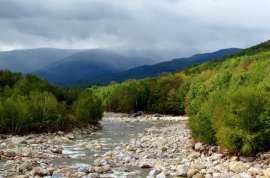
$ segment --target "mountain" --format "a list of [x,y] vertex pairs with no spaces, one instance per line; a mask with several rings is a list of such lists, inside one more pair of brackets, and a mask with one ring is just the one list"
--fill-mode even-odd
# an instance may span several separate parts
[[106,85],[113,81],[121,82],[127,79],[140,79],[148,77],[154,77],[159,75],[163,72],[175,72],[192,65],[203,63],[203,62],[215,60],[223,58],[225,56],[233,54],[242,50],[238,48],[230,48],[228,49],[224,49],[211,53],[197,54],[187,58],[180,58],[174,59],[170,61],[158,63],[153,65],[146,65],[138,67],[121,72],[108,75],[103,75],[95,77],[88,77],[80,78],[82,79],[75,81],[71,81],[75,84],[97,83],[101,84],[102,85]]
[[79,52],[69,56],[46,67],[42,69],[35,72],[38,75],[46,79],[55,84],[62,86],[80,85],[87,84],[89,79],[93,81],[99,76],[110,75],[136,67],[147,64],[152,64],[155,62],[151,59],[142,57],[131,57],[123,56],[113,52],[107,50],[97,49],[93,49],[91,50],[87,50]]
[[40,48],[36,49],[16,50],[0,52],[0,69],[8,69],[13,71],[18,72],[26,73],[33,72],[42,68],[61,59],[69,56],[79,51],[79,50],[62,49],[46,48]]

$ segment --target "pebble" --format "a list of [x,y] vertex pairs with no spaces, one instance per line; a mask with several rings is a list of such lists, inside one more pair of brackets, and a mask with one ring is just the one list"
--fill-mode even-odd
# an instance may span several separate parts
[[[153,168],[149,173],[148,178],[161,178],[177,176],[184,176],[198,178],[221,178],[226,177],[243,178],[256,177],[261,178],[266,177],[270,177],[270,153],[261,153],[254,157],[232,156],[228,155],[221,147],[215,146],[211,146],[192,140],[189,130],[186,125],[187,117],[160,116],[148,115],[143,114],[135,118],[123,117],[118,118],[120,122],[130,123],[139,121],[146,122],[150,120],[160,120],[177,121],[177,124],[168,125],[167,127],[153,127],[145,129],[142,133],[138,134],[131,138],[129,142],[119,144],[115,149],[108,152],[103,155],[95,154],[94,157],[97,157],[92,166],[82,166],[76,169],[70,168],[65,166],[53,168],[50,157],[64,157],[62,145],[75,139],[82,138],[85,134],[90,133],[92,129],[74,129],[74,131],[67,133],[61,131],[54,134],[34,134],[22,137],[7,135],[0,144],[1,149],[0,154],[5,161],[4,169],[8,170],[12,177],[20,176],[16,170],[30,177],[64,178],[65,177],[81,177],[85,178],[90,177],[96,178],[100,177],[103,173],[112,171],[112,167],[119,167],[128,171],[127,167]],[[101,148],[104,145],[97,141],[95,144],[89,144],[89,149]]]

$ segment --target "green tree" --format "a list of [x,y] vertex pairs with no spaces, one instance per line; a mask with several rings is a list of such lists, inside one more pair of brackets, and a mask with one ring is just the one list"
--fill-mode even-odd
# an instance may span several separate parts
[[91,90],[84,90],[86,91],[82,92],[78,99],[78,100],[73,103],[73,109],[75,116],[76,120],[82,124],[96,124],[101,120],[103,113],[102,103],[100,99],[93,94]]

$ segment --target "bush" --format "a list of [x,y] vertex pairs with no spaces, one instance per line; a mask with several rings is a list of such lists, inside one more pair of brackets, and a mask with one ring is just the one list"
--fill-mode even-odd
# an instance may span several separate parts
[[5,99],[1,99],[0,102],[0,127],[1,133],[19,133],[25,128],[29,118],[30,118],[29,108],[28,103],[29,105],[28,99],[27,97],[19,96],[15,97],[13,97]]
[[248,87],[243,87],[236,91],[226,90],[213,93],[204,101],[196,115],[190,117],[189,123],[193,136],[201,141],[209,143],[217,143],[221,146],[234,152],[239,151],[244,154],[248,154],[255,153],[261,150],[263,150],[269,147],[270,129],[270,108],[269,93],[264,91]]
[[29,96],[29,104],[30,122],[27,126],[29,131],[30,130],[35,130],[39,131],[50,130],[56,130],[63,129],[63,126],[67,125],[68,120],[64,120],[66,119],[65,112],[66,107],[65,103],[58,103],[57,99],[51,93],[45,92],[42,93],[38,92],[31,92]]
[[[227,96],[226,105],[222,107],[227,111],[224,117],[225,119],[222,123],[221,127],[217,128],[217,141],[220,145],[233,150],[240,150],[243,154],[248,154],[262,150],[266,149],[269,145],[270,131],[270,108],[269,93],[259,90],[252,88],[246,87],[240,89],[232,93],[228,91]],[[227,133],[228,137],[222,136]],[[230,137],[228,133],[233,133]]]
[[93,94],[91,90],[86,90],[79,96],[78,100],[74,102],[73,107],[74,114],[77,121],[81,123],[82,124],[96,124],[101,120],[103,113],[102,103],[101,100],[94,95]]

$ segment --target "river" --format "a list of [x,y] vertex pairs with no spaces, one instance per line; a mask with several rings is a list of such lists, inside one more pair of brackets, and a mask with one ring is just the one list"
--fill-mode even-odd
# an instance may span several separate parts
[[[143,132],[144,129],[154,126],[159,127],[164,127],[168,125],[173,123],[175,121],[155,121],[133,122],[121,122],[109,120],[102,120],[101,123],[102,129],[101,129],[86,137],[82,139],[73,141],[67,144],[63,145],[63,154],[69,155],[69,158],[56,158],[52,161],[56,165],[65,165],[70,166],[76,168],[82,167],[86,167],[93,164],[93,163],[96,158],[96,156],[101,155],[108,151],[112,150],[116,147],[122,142],[126,142],[139,133]],[[146,177],[150,170],[137,168],[114,168],[111,174],[103,175],[103,177],[115,177],[119,178],[132,177]]]

